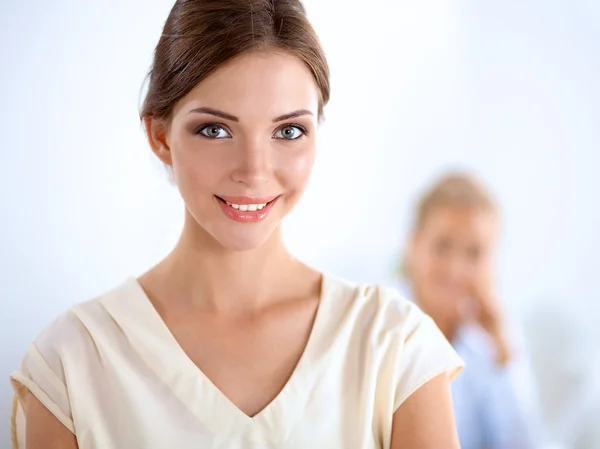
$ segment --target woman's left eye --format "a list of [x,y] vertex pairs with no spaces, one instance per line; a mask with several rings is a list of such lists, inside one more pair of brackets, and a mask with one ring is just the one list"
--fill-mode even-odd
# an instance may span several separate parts
[[301,127],[297,125],[289,125],[280,129],[275,133],[274,137],[277,139],[293,140],[297,139],[303,135],[307,132]]

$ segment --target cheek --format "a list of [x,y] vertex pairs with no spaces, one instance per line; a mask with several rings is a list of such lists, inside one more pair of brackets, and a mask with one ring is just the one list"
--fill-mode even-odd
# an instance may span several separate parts
[[275,170],[280,183],[291,190],[303,190],[305,187],[310,177],[314,163],[315,157],[315,152],[314,147],[309,147],[293,153],[286,154],[282,157],[278,158]]
[[213,151],[202,148],[201,144],[194,137],[186,138],[175,139],[171,144],[171,150],[174,175],[178,185],[183,186],[191,185],[195,188],[207,187],[213,185],[220,175],[226,169],[228,161],[225,157],[225,152]]
[[427,267],[427,274],[430,280],[434,282],[438,282],[444,280],[447,276],[446,270],[444,264],[437,259],[436,257],[432,257]]
[[414,262],[413,271],[413,275],[417,281],[427,288],[431,288],[439,276],[439,266],[434,255],[426,251],[419,251],[414,255],[413,264]]
[[434,275],[440,273],[443,269],[444,262],[443,257],[438,254],[433,248],[428,248],[421,253],[421,257],[420,261],[423,267],[423,271],[429,275]]
[[440,288],[446,288],[449,282],[453,284],[454,288],[458,288],[458,285],[464,283],[463,275],[456,270],[457,265],[450,255],[444,256],[435,253],[431,253],[428,258],[426,274],[431,287]]
[[189,159],[191,158],[185,157],[173,157],[173,170],[176,182],[182,191],[192,187],[195,190],[202,190],[214,183],[211,179],[215,172],[214,170],[207,170],[207,167],[214,167],[214,165],[204,163],[196,158]]

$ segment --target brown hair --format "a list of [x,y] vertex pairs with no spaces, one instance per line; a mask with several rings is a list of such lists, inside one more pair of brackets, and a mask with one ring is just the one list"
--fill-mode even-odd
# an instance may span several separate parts
[[311,71],[320,92],[319,119],[330,96],[329,70],[325,55],[315,32],[307,19],[305,10],[300,0],[177,0],[170,13],[155,51],[153,63],[149,75],[148,90],[140,112],[140,118],[153,117],[169,120],[175,104],[195,87],[200,82],[225,63],[246,52],[274,48],[289,52],[301,59]]
[[[444,175],[427,190],[422,196],[418,202],[411,233],[412,234],[422,227],[432,212],[442,207],[464,207],[487,211],[498,215],[498,208],[494,199],[482,183],[472,175],[464,172],[452,172]],[[400,263],[399,274],[406,279],[410,278],[410,269],[409,262],[405,254]]]

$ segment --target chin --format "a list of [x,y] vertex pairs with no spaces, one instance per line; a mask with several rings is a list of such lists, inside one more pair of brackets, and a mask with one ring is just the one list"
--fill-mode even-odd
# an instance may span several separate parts
[[241,252],[254,250],[261,247],[264,242],[260,241],[244,240],[237,240],[235,241],[220,242],[223,247],[224,248],[231,251]]
[[268,242],[273,233],[273,230],[248,229],[243,232],[232,232],[228,233],[220,232],[219,235],[212,235],[222,247],[228,250],[235,251],[247,251],[254,250],[263,246],[267,242]]

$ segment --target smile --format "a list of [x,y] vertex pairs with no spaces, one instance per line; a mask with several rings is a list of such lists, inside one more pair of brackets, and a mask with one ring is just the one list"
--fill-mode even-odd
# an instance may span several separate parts
[[268,215],[273,206],[277,201],[279,196],[259,198],[241,197],[220,197],[215,195],[221,208],[226,216],[230,219],[240,222],[256,222],[264,220]]
[[226,201],[226,204],[234,209],[236,209],[242,211],[254,211],[261,210],[269,203],[253,204],[240,204],[242,205],[231,203]]

